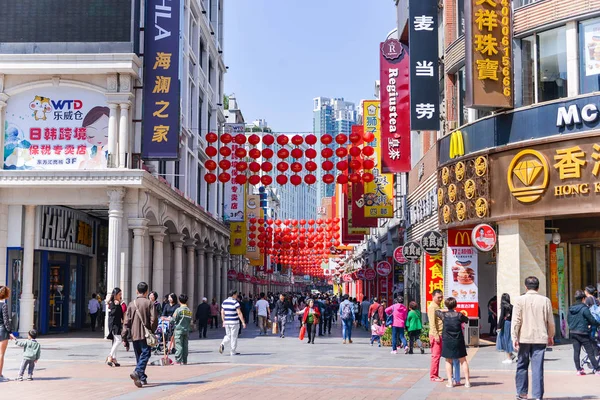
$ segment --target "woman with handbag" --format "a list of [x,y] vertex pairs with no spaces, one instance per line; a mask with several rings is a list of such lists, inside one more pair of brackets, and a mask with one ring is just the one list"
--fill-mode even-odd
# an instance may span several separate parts
[[122,341],[121,333],[123,326],[123,322],[124,314],[122,300],[122,292],[120,288],[117,287],[113,289],[107,305],[109,315],[108,318],[109,333],[107,339],[112,340],[112,345],[111,350],[106,362],[110,367],[120,367],[116,357],[118,348]]
[[10,296],[10,290],[8,287],[0,285],[0,382],[7,381],[10,379],[4,377],[2,374],[4,363],[4,358],[6,350],[7,350],[8,342],[11,332],[11,327],[10,314],[7,302],[7,300]]
[[308,343],[314,344],[314,340],[316,335],[316,327],[318,326],[321,315],[318,307],[315,307],[314,300],[310,299],[307,306],[302,310],[297,313],[302,315],[302,326],[305,326],[308,336]]

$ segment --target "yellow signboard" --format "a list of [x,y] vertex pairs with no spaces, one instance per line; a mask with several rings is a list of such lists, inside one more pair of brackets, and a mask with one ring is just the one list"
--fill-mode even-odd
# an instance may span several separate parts
[[[263,218],[263,211],[260,207],[260,199],[259,195],[247,195],[246,198],[245,213],[246,211],[246,222],[249,223],[250,219],[254,218],[258,219]],[[262,255],[259,250],[261,250],[256,246],[247,246],[246,252],[246,256],[250,261],[251,265],[256,265],[252,263],[260,261],[262,265]]]
[[243,222],[234,222],[230,223],[230,228],[231,232],[230,237],[230,255],[242,255],[246,254],[247,242],[247,224],[244,220]]
[[458,130],[451,133],[449,153],[449,158],[453,159],[459,157],[464,156],[465,152],[464,147],[464,141],[462,133],[460,130]]
[[380,174],[381,162],[381,130],[380,107],[380,102],[376,100],[363,101],[363,123],[365,135],[369,135],[372,133],[374,137],[373,141],[365,144],[371,146],[375,151],[374,156],[375,168],[369,171],[364,170],[373,174],[375,178],[372,182],[364,183],[364,198],[365,202],[364,207],[365,217],[374,218],[393,218],[393,174]]

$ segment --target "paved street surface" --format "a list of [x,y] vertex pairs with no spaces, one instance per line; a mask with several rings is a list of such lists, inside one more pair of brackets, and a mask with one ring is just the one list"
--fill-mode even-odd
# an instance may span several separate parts
[[[196,332],[192,334],[190,364],[186,366],[148,367],[149,385],[141,389],[136,388],[129,377],[134,361],[133,352],[121,352],[119,360],[123,365],[119,368],[111,368],[102,363],[110,347],[109,341],[84,333],[40,338],[43,356],[37,365],[33,381],[0,383],[2,398],[35,399],[189,399],[202,397],[222,400],[233,399],[435,399],[514,399],[514,365],[502,365],[503,356],[492,347],[470,349],[473,388],[446,388],[444,383],[430,383],[428,369],[430,358],[429,351],[424,355],[389,354],[389,348],[370,347],[367,332],[356,329],[355,342],[350,345],[342,345],[339,324],[331,336],[317,338],[314,345],[297,340],[297,325],[287,338],[257,336],[258,330],[252,325],[240,338],[238,350],[242,355],[230,357],[228,350],[222,355],[217,352],[223,330],[209,330],[209,339],[198,341]],[[600,377],[591,375],[579,377],[574,374],[571,345],[556,346],[546,357],[546,399],[598,399],[600,392]],[[12,379],[17,376],[21,353],[19,348],[10,344],[4,375]]]

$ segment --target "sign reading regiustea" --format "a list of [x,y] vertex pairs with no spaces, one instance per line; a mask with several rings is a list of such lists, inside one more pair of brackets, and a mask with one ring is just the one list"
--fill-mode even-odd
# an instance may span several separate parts
[[513,108],[513,90],[512,27],[512,17],[511,2],[507,0],[471,0],[465,2],[466,94],[466,106],[473,108]]

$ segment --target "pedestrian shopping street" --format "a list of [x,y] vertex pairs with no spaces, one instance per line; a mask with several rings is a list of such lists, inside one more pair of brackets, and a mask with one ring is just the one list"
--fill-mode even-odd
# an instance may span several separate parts
[[[109,341],[93,337],[88,332],[63,336],[48,336],[41,339],[43,357],[37,364],[34,382],[8,382],[2,385],[2,396],[6,398],[33,399],[63,398],[92,399],[190,399],[195,398],[222,399],[365,399],[513,399],[515,365],[502,365],[503,355],[496,352],[494,346],[469,349],[469,355],[473,387],[468,389],[463,386],[451,389],[446,388],[444,383],[434,383],[429,380],[430,353],[409,355],[389,353],[390,347],[370,347],[366,331],[357,328],[353,330],[354,344],[342,346],[341,329],[338,321],[329,337],[317,337],[314,346],[298,340],[298,323],[284,340],[278,336],[258,337],[258,329],[253,324],[243,333],[238,342],[239,356],[232,358],[227,352],[222,355],[217,352],[224,329],[208,330],[208,340],[198,340],[196,331],[191,335],[189,364],[185,366],[149,366],[147,371],[149,385],[141,389],[136,388],[129,377],[135,361],[133,353],[119,350],[120,368],[111,368],[102,363],[110,347]],[[560,344],[547,354],[545,365],[546,399],[597,399],[599,377],[591,375],[583,377],[576,376],[572,364],[572,346]],[[6,356],[5,376],[12,378],[16,377],[21,358],[21,349],[11,344]],[[153,356],[151,361],[157,361],[159,356]]]

